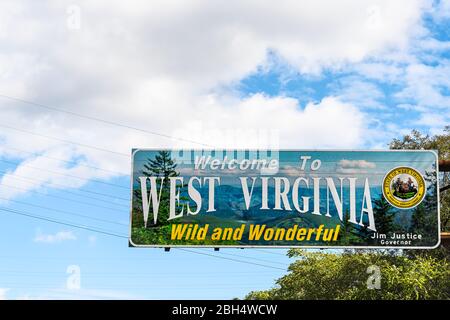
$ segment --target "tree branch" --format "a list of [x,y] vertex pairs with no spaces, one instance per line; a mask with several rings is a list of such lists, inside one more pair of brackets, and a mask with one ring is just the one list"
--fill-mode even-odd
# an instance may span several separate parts
[[448,186],[441,187],[439,191],[441,192],[439,193],[441,193],[449,189],[450,189],[450,185],[446,185]]

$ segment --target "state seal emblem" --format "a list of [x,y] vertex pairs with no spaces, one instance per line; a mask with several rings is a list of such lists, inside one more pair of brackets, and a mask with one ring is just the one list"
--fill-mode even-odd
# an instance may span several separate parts
[[395,167],[387,173],[383,180],[382,188],[385,199],[393,206],[400,209],[410,209],[415,207],[423,201],[426,191],[425,181],[421,173],[415,169],[410,167],[403,167]]

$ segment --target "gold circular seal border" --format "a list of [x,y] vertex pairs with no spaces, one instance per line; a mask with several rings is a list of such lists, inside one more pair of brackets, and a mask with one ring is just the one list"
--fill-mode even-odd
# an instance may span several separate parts
[[[426,190],[425,185],[425,181],[421,173],[417,170],[411,167],[403,166],[392,168],[386,175],[383,180],[382,189],[384,198],[392,205],[397,208],[402,209],[410,209],[415,207],[420,204],[423,200],[425,196]],[[418,192],[414,197],[407,201],[401,201],[395,198],[390,189],[392,179],[399,174],[408,174],[414,177],[418,184]]]

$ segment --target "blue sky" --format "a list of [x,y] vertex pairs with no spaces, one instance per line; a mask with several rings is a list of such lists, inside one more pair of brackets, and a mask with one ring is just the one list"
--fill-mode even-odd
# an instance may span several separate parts
[[[129,248],[125,239],[16,214],[24,213],[122,235],[128,234],[130,154],[132,148],[160,148],[214,146],[233,148],[271,147],[329,149],[386,149],[391,138],[400,137],[415,128],[430,134],[440,133],[450,122],[450,2],[417,0],[381,1],[349,1],[345,4],[323,0],[312,3],[287,0],[261,4],[257,1],[213,4],[207,1],[182,2],[169,6],[163,1],[126,3],[106,1],[45,1],[39,4],[24,1],[2,1],[0,8],[0,177],[0,298],[223,298],[242,297],[251,290],[272,287],[274,279],[284,274],[290,261],[281,250],[197,250],[200,254],[178,250],[138,249]],[[66,270],[72,264],[81,269],[81,290],[68,290]],[[249,264],[222,259],[226,257],[257,264]]]
[[[167,299],[184,298],[189,299],[242,297],[248,290],[270,287],[274,278],[283,274],[283,270],[274,269],[185,252],[175,249],[168,253],[160,249],[146,249],[128,248],[127,240],[39,221],[2,212],[1,235],[2,233],[0,284],[8,289],[8,298],[70,297],[103,298],[130,298]],[[119,225],[109,224],[33,208],[29,206],[11,202],[7,207],[26,212],[104,229],[126,236],[128,232],[128,209],[123,207],[122,212],[105,210],[77,204],[70,204],[66,201],[50,201],[47,196],[30,195],[16,200],[23,202],[80,213],[95,213],[95,217],[123,224]],[[230,249],[218,254],[212,250],[194,249],[197,251],[228,258],[264,264],[285,270],[289,259],[281,255],[247,250],[244,256],[242,250]],[[79,265],[81,273],[81,290],[67,290],[66,285],[68,277],[67,268],[72,265]],[[126,192],[118,192],[113,188],[99,188],[94,183],[85,187],[86,190],[99,190],[116,195],[127,196]],[[54,235],[63,230],[70,232],[74,239],[66,236],[59,239],[39,239],[39,234]],[[126,186],[129,182],[126,177],[112,181]],[[62,193],[49,190],[47,194],[58,196]]]

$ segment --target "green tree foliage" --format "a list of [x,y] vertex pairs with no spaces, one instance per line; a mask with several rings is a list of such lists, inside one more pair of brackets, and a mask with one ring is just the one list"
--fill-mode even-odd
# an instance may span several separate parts
[[[450,160],[450,126],[446,126],[441,134],[432,136],[424,135],[415,129],[409,135],[405,135],[402,139],[393,139],[389,146],[392,149],[396,149],[419,150],[423,149],[438,150],[439,159]],[[440,209],[441,231],[450,231],[450,190],[440,193]],[[427,207],[434,210],[434,201],[430,201],[429,197],[425,197],[423,204],[415,208],[412,219],[412,223],[420,230],[427,223],[438,223],[435,221],[425,221],[425,214]],[[435,257],[441,258],[449,256],[449,250],[442,247],[435,250],[426,251],[418,250],[405,250],[404,254],[410,257],[425,256],[431,255]],[[444,186],[450,184],[450,172],[440,173],[439,177],[427,174],[425,178],[432,182],[439,178],[439,182],[440,186]],[[439,191],[434,189],[429,191],[434,195]]]
[[385,199],[383,195],[380,195],[380,197],[373,201],[374,208],[373,209],[374,211],[375,223],[377,227],[377,232],[380,233],[387,234],[394,231],[394,215],[395,213],[392,207]]
[[419,130],[412,130],[410,134],[404,136],[400,139],[393,139],[389,145],[390,149],[423,150],[438,150],[440,159],[450,159],[450,126],[446,126],[444,129],[442,134],[434,135],[435,136],[423,135]]
[[345,212],[344,217],[341,223],[341,228],[339,234],[339,245],[342,246],[346,246],[354,244],[356,244],[361,241],[361,237],[359,237],[357,231],[353,225],[349,220],[350,215],[349,212]]
[[[245,298],[258,300],[273,299],[351,299],[355,300],[366,299],[410,300],[415,299],[450,299],[450,265],[447,259],[438,259],[428,256],[412,258],[396,253],[367,251],[347,252],[340,254],[321,252],[307,252],[303,250],[294,249],[289,251],[289,255],[298,259],[289,266],[289,273],[276,281],[277,286],[271,290],[250,292]],[[376,272],[372,266],[379,270],[381,275],[379,289],[377,289]]]
[[144,166],[143,175],[149,177],[151,176],[164,177],[164,188],[167,189],[169,184],[169,178],[179,176],[179,174],[176,170],[177,165],[171,158],[169,151],[159,151],[154,160],[148,158],[148,162]]
[[[148,159],[143,166],[142,175],[148,177],[159,177],[164,178],[162,184],[160,179],[157,179],[157,188],[158,194],[161,194],[159,206],[158,217],[156,224],[153,223],[152,211],[153,212],[152,204],[150,204],[150,214],[146,229],[144,225],[142,207],[142,197],[140,188],[134,191],[136,202],[133,208],[132,233],[132,239],[134,244],[168,244],[171,233],[171,224],[168,220],[170,207],[170,178],[179,176],[181,174],[177,170],[177,165],[171,156],[169,151],[159,151],[153,159]],[[188,197],[181,196],[179,201],[188,201]],[[176,187],[183,188],[187,186],[180,183]],[[170,241],[170,243],[177,244],[183,244],[182,242]],[[191,204],[191,208],[196,209]],[[194,240],[189,244],[194,244]],[[150,192],[149,187],[147,192]]]
[[[434,135],[435,136],[423,135],[420,131],[414,130],[409,134],[400,139],[393,139],[389,145],[390,149],[396,149],[419,150],[423,149],[434,150],[438,150],[439,160],[443,159],[450,160],[450,126],[446,126],[444,129],[442,134]],[[450,231],[450,190],[440,193],[441,231]],[[445,173],[441,173],[439,178],[440,180],[440,185],[443,186],[450,184],[450,172]],[[434,177],[426,177],[432,179]]]
[[[322,251],[309,252],[304,250],[293,249],[289,251],[289,256],[297,259],[289,267],[289,273],[276,281],[276,287],[269,290],[250,292],[245,298],[258,300],[273,299],[390,299],[394,300],[425,299],[450,299],[450,258],[449,249],[442,247],[432,250],[402,250],[379,251],[371,250],[354,250],[341,253]],[[450,125],[444,129],[444,134],[434,136],[422,135],[419,131],[413,130],[411,134],[405,136],[401,139],[394,139],[389,145],[391,149],[427,149],[438,150],[440,159],[450,159]],[[393,218],[386,205],[385,200],[380,198],[374,201],[375,216],[377,220],[377,228],[390,230],[393,222]],[[434,194],[415,209],[412,223],[414,227],[419,229],[428,223],[436,223],[436,221],[425,221],[426,209],[431,209],[435,202],[435,195],[439,190],[429,190]],[[440,193],[441,203],[441,224],[442,230],[450,230],[450,191]],[[379,268],[381,279],[379,289],[369,288],[371,265]],[[426,175],[427,180],[439,178],[441,186],[450,183],[449,173],[439,176]],[[342,232],[350,232],[344,224]]]
[[427,225],[426,220],[426,211],[425,207],[422,202],[422,204],[418,205],[414,210],[414,212],[411,218],[411,224],[410,231],[413,231],[422,234],[427,231],[423,227]]
[[[168,224],[167,220],[169,216],[170,187],[169,178],[179,176],[179,174],[176,170],[177,165],[171,158],[169,151],[159,151],[156,155],[154,159],[148,159],[146,163],[143,166],[142,175],[149,177],[155,176],[164,178],[162,186],[158,178],[158,195],[161,191],[161,198],[158,215],[157,226],[167,225]],[[142,196],[140,190],[135,190],[134,194],[138,201],[142,205]],[[149,220],[149,226],[156,226],[151,224],[153,220]],[[143,219],[136,216],[138,222]],[[152,206],[149,211],[152,212]],[[145,232],[141,230],[141,232]]]

